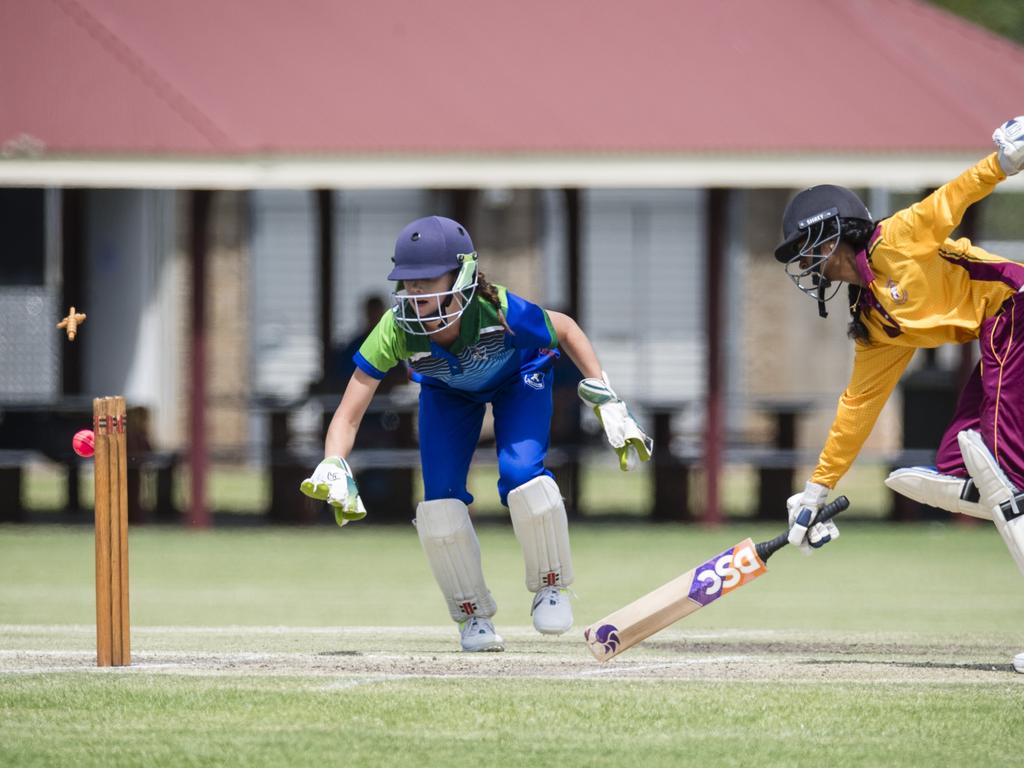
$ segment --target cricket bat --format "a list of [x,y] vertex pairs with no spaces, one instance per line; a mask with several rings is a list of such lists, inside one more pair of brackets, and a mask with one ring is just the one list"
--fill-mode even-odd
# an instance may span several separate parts
[[[591,625],[584,632],[584,637],[591,651],[598,661],[607,661],[659,631],[704,607],[718,598],[735,590],[766,572],[766,562],[769,557],[788,543],[788,529],[776,537],[757,544],[748,538]],[[849,506],[848,497],[840,496],[820,510],[815,523],[831,519]]]

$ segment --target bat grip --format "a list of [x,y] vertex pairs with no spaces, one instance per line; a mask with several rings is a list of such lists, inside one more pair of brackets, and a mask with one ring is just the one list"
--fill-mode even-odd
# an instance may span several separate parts
[[831,519],[848,508],[850,503],[848,498],[843,494],[824,506],[819,512],[813,524],[825,522]]
[[[848,498],[844,495],[838,497],[820,509],[812,524],[813,525],[829,520],[848,508],[850,503]],[[773,539],[756,544],[757,554],[764,563],[770,556],[787,544],[789,531],[788,530]]]

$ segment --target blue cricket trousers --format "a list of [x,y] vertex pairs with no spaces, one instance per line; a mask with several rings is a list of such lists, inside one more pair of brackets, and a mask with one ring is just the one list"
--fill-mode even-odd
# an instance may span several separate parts
[[[448,498],[458,499],[469,505],[474,501],[466,486],[470,463],[478,442],[487,401],[473,394],[423,385],[421,389],[419,403],[419,442],[426,501]],[[507,495],[513,489],[541,475],[552,475],[543,466],[549,445],[552,404],[553,373],[547,371],[518,374],[491,395],[499,472],[498,489],[501,503],[507,506]]]

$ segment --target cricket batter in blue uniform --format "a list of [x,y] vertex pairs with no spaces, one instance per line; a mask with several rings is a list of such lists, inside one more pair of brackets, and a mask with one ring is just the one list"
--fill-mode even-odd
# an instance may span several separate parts
[[[791,524],[790,543],[818,548],[839,535],[834,523],[812,524],[813,517],[835,484],[849,469],[915,350],[978,340],[982,358],[960,395],[956,411],[937,450],[936,466],[900,468],[890,475],[885,484],[909,498],[954,512],[992,520],[1020,569],[1024,574],[1024,265],[983,251],[965,238],[949,238],[969,206],[987,196],[998,183],[1024,169],[1024,116],[1003,123],[993,134],[996,151],[916,203],[876,223],[855,193],[842,187],[822,185],[803,190],[789,203],[783,217],[783,240],[774,253],[798,288],[817,302],[820,315],[844,281],[848,286],[851,321],[848,334],[856,341],[853,370],[816,468],[802,491],[787,500]],[[1015,670],[1024,672],[1023,652],[1013,659]]]
[[498,608],[484,580],[479,545],[467,507],[474,499],[465,486],[488,402],[492,406],[499,472],[498,493],[509,513],[524,556],[526,588],[532,593],[532,623],[541,634],[564,634],[573,624],[567,588],[574,581],[565,507],[552,474],[544,467],[552,413],[552,365],[561,347],[585,377],[577,389],[582,400],[595,410],[624,470],[651,457],[652,443],[614,392],[587,337],[571,317],[546,310],[485,279],[477,265],[477,255],[467,230],[455,220],[433,216],[413,221],[398,234],[389,280],[398,281],[391,306],[354,356],[357,368],[328,427],[324,459],[301,487],[302,493],[333,505],[339,526],[366,516],[348,460],[361,421],[381,379],[393,367],[403,361],[420,387],[418,428],[425,499],[417,508],[415,523],[424,552],[453,619],[459,626],[463,651],[501,651],[505,647],[491,620]]

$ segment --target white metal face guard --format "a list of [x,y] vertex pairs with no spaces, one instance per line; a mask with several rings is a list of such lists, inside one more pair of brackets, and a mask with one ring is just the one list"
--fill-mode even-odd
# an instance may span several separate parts
[[[841,229],[837,208],[831,208],[798,223],[800,231],[805,231],[805,237],[796,254],[785,263],[785,272],[800,291],[821,305],[835,297],[841,287],[840,283],[833,284],[825,278],[823,272],[825,264],[835,251],[840,239]],[[806,268],[800,264],[803,259],[810,259]],[[825,293],[832,286],[832,293]]]
[[[396,291],[392,293],[392,310],[397,324],[404,331],[412,335],[427,336],[435,334],[454,324],[467,308],[475,295],[477,284],[477,257],[475,252],[468,254],[458,254],[462,264],[450,290],[440,292],[413,294],[408,292],[400,281]],[[417,301],[423,299],[437,299],[438,311],[428,315],[421,315]],[[424,323],[437,323],[436,327],[428,329]]]

